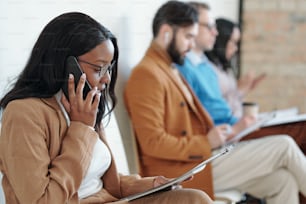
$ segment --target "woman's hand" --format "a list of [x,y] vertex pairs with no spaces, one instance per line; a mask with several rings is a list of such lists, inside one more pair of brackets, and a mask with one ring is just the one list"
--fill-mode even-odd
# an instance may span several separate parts
[[77,87],[75,91],[74,76],[71,74],[69,74],[68,84],[69,102],[63,93],[61,100],[63,104],[70,117],[71,122],[72,121],[78,121],[83,123],[89,126],[94,127],[96,119],[101,94],[97,89],[97,87],[95,87],[89,92],[88,93],[84,101],[83,96],[83,91],[85,84],[86,79],[86,75],[83,73],[77,85]]
[[[163,176],[156,176],[153,182],[153,187],[157,187],[170,181],[172,180],[167,178],[166,178]],[[171,188],[173,189],[182,188],[182,186],[180,185],[176,185]],[[193,179],[193,176],[190,177],[183,181],[188,181]]]
[[170,179],[166,178],[163,176],[156,176],[153,181],[153,187],[156,187],[166,183],[170,181]]
[[238,89],[240,90],[243,95],[245,95],[256,87],[266,76],[266,74],[265,73],[259,74],[261,75],[255,76],[256,75],[252,72],[250,72],[240,78],[238,81]]

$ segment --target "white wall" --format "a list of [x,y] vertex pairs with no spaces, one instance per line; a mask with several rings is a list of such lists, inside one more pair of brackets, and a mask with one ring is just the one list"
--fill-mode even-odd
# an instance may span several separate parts
[[[1,27],[0,37],[0,97],[4,94],[8,83],[20,72],[25,64],[31,49],[37,37],[44,26],[54,17],[64,12],[71,11],[80,11],[88,14],[95,18],[117,35],[121,52],[121,63],[124,63],[128,67],[132,67],[141,58],[151,39],[151,22],[154,14],[157,9],[166,0],[155,0],[153,1],[143,0],[57,0],[0,0],[0,29]],[[226,16],[232,19],[236,20],[238,11],[238,0],[206,0],[211,5],[213,13],[219,16]]]

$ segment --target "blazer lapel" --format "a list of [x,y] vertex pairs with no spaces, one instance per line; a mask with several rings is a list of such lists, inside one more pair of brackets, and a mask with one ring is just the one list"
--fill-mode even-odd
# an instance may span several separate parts
[[57,114],[60,122],[60,132],[61,134],[59,135],[64,135],[64,131],[68,130],[67,129],[68,124],[63,112],[62,111],[55,97],[55,96],[51,98],[42,98],[41,100],[46,104],[56,111]]
[[202,123],[207,125],[208,122],[208,128],[210,128],[213,126],[213,122],[207,111],[204,109],[191,89],[188,84],[180,74],[179,74],[183,82],[186,86],[192,97],[193,102],[189,99],[178,80],[174,74],[171,69],[175,69],[176,68],[172,67],[172,62],[168,54],[156,44],[157,43],[152,42],[151,47],[148,51],[148,55],[151,55],[155,60],[156,58],[156,63],[160,66],[158,66],[161,70],[161,71],[165,73],[175,85],[184,97],[187,102],[187,103],[190,108],[197,116]]

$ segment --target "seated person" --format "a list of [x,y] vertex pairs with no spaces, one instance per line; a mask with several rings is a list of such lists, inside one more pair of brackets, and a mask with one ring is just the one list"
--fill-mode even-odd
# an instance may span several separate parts
[[[197,35],[195,41],[195,47],[188,53],[183,65],[177,65],[177,68],[191,87],[193,91],[212,118],[216,125],[225,124],[231,125],[233,130],[233,134],[236,134],[245,128],[250,124],[250,118],[246,116],[243,116],[239,118],[234,115],[232,110],[227,102],[225,98],[223,98],[217,75],[213,63],[211,63],[205,54],[201,53],[212,49],[218,34],[215,26],[214,19],[210,17],[204,22],[199,22],[199,27],[201,34]],[[262,128],[248,135],[243,139],[259,138],[268,135],[286,134],[292,136],[305,154],[306,152],[306,121],[298,122],[278,125]]]
[[205,53],[208,58],[214,65],[215,70],[218,77],[218,80],[222,95],[229,105],[233,115],[238,118],[242,117],[243,107],[242,105],[244,97],[252,90],[265,78],[265,73],[255,76],[253,72],[249,72],[245,75],[241,76],[237,82],[236,76],[238,71],[233,67],[232,61],[236,54],[238,50],[238,44],[240,40],[240,29],[238,25],[229,20],[222,18],[216,19],[216,26],[218,33],[213,49],[205,52]]
[[[162,174],[168,177],[176,177],[220,150],[212,150],[225,144],[232,136],[226,130],[228,125],[215,126],[209,115],[179,73],[174,64],[183,64],[185,53],[193,47],[195,36],[205,34],[205,31],[216,32],[207,19],[208,15],[208,8],[206,4],[200,3],[187,4],[179,1],[169,1],[162,5],[158,10],[153,19],[153,39],[143,58],[133,70],[127,82],[124,93],[126,107],[130,116],[139,149],[139,158],[141,174],[147,176],[158,175]],[[215,160],[202,171],[195,175],[193,181],[185,182],[183,186],[201,189],[208,193],[213,199],[214,191],[237,189],[242,192],[246,192],[256,197],[265,199],[267,204],[286,203],[295,204],[299,203],[298,191],[306,195],[306,158],[291,137],[284,135],[271,136],[246,142],[239,142],[233,150],[228,154]],[[197,52],[203,54],[203,49]]]
[[[31,203],[29,204],[55,204],[124,203],[128,201],[117,201],[119,199],[160,185],[170,180],[160,176],[142,178],[138,175],[123,176],[118,173],[111,152],[106,141],[103,128],[102,119],[113,111],[116,103],[114,88],[117,76],[118,48],[116,39],[110,31],[90,17],[81,13],[73,12],[60,15],[46,25],[35,44],[27,64],[13,87],[0,101],[0,107],[3,112],[0,142],[0,169],[3,174],[3,179],[2,183],[7,204]],[[208,195],[198,189],[177,189],[149,196],[128,202],[132,204],[159,203],[184,203],[213,204]],[[71,73],[67,79],[65,62],[68,56],[75,56],[83,73],[78,84],[74,84],[74,77]],[[83,90],[86,79],[93,89],[83,95]],[[62,86],[64,91],[68,86],[67,99],[62,91]],[[68,79],[68,85],[63,86]]]

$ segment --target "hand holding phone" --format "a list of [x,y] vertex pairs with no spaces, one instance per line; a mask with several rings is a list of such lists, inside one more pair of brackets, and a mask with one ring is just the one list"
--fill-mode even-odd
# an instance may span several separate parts
[[[77,87],[79,80],[83,73],[83,72],[78,63],[77,59],[73,56],[69,56],[66,61],[66,70],[65,74],[66,78],[63,86],[62,89],[67,99],[69,100],[68,87],[68,80],[69,74],[73,74],[75,87]],[[83,89],[83,99],[85,99],[89,91],[92,89],[90,85],[86,79],[85,84],[85,85]]]
[[[66,97],[62,97],[62,102],[65,108],[69,115],[71,121],[78,121],[82,122],[87,125],[93,127],[95,124],[96,119],[96,115],[98,108],[101,94],[99,92],[96,87],[93,90],[87,81],[85,75],[83,75],[83,72],[78,63],[76,57],[71,56],[66,59],[66,79],[63,85],[62,89],[65,96]],[[68,76],[73,75],[73,79]],[[76,91],[78,88],[80,91]],[[83,91],[82,94],[81,87]]]

